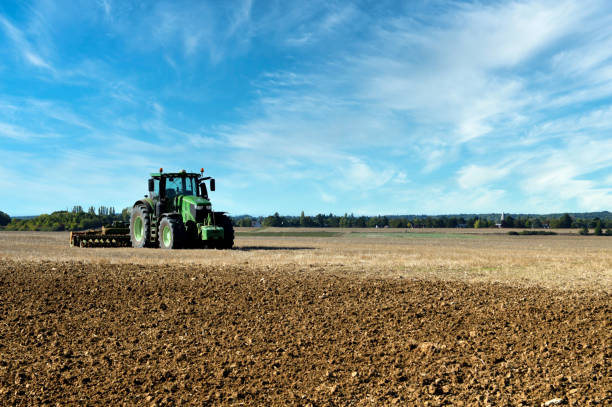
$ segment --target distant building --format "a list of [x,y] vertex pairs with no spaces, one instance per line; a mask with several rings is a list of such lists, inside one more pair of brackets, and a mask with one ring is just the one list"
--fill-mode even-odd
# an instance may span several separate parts
[[502,211],[499,223],[496,223],[495,225],[496,227],[501,228],[503,227],[504,219],[504,214]]

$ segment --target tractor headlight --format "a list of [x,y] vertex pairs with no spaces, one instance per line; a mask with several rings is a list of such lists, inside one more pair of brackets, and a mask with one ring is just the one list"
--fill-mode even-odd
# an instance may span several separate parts
[[212,206],[211,205],[207,205],[206,208],[207,210],[211,210],[212,208]]

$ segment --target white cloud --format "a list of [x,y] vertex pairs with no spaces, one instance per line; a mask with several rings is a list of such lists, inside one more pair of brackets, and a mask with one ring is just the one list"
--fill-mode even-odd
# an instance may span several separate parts
[[410,181],[407,174],[403,171],[398,171],[392,181],[395,183],[400,184],[408,184]]
[[39,56],[30,51],[24,51],[23,53],[26,60],[33,65],[42,68],[48,69],[52,69],[52,67]]
[[387,189],[382,192],[386,198],[384,202],[378,202],[368,210],[364,211],[365,214],[381,213],[394,214],[427,214],[434,215],[468,213],[489,213],[505,211],[510,205],[514,205],[507,191],[503,189],[477,187],[469,190],[457,190],[451,186],[447,187],[430,185],[421,185],[415,188],[405,189]]
[[251,19],[251,12],[253,1],[251,0],[243,0],[242,2],[233,8],[234,12],[231,18],[231,21],[227,30],[226,36],[230,37],[239,32],[246,26],[248,25]]
[[369,190],[379,188],[386,184],[394,178],[395,171],[386,169],[376,171],[360,159],[355,157],[348,157],[339,164],[339,171],[342,176],[338,182],[336,182],[338,188],[342,189],[363,190]]
[[50,63],[46,61],[35,51],[30,43],[26,38],[23,32],[0,14],[0,25],[11,40],[17,50],[21,54],[25,61],[34,66],[39,68],[43,68],[52,71],[54,70]]
[[[355,82],[364,84],[360,94],[378,104],[408,114],[417,122],[430,127],[446,123],[449,131],[437,133],[438,136],[450,142],[463,143],[483,137],[532,102],[533,95],[526,94],[526,79],[511,71],[518,65],[530,59],[539,51],[568,35],[587,13],[572,2],[555,3],[545,2],[511,2],[491,6],[465,5],[456,12],[441,15],[434,26],[419,25],[409,18],[398,18],[393,26],[380,30],[378,39],[371,45],[370,51],[353,59],[351,66],[355,66],[353,74],[360,77]],[[507,71],[500,75],[502,69]]]
[[61,102],[29,98],[29,99],[24,100],[24,107],[31,111],[33,113],[43,117],[47,117],[68,124],[91,130],[94,127],[86,121],[82,116],[74,112],[71,106]]
[[165,111],[164,107],[159,103],[157,102],[153,102],[152,104],[153,110],[154,110],[156,114],[160,115],[164,113]]
[[36,139],[45,138],[58,137],[58,135],[46,133],[42,133],[34,132],[28,129],[18,126],[7,123],[0,122],[0,138],[7,138],[20,141],[28,141]]
[[548,202],[575,200],[580,208],[587,210],[601,210],[612,206],[612,188],[605,185],[605,176],[601,177],[592,174],[606,170],[612,171],[612,163],[604,152],[612,149],[612,139],[589,140],[578,136],[563,149],[548,150],[542,159],[532,161],[521,170],[522,174],[520,186],[528,196],[538,196],[545,197]]
[[111,17],[112,8],[112,4],[110,0],[100,0],[99,3],[99,4],[103,10],[107,18]]
[[466,189],[470,189],[480,187],[485,187],[489,184],[503,178],[509,174],[510,168],[505,168],[487,167],[472,164],[464,167],[458,172],[458,183],[461,188]]
[[321,40],[343,26],[348,25],[350,21],[356,18],[358,14],[357,10],[351,5],[347,5],[336,9],[332,7],[330,10],[326,10],[326,13],[320,18],[305,22],[299,25],[297,30],[291,34],[284,42],[290,46],[300,46],[311,45]]
[[321,199],[323,202],[330,203],[335,203],[337,200],[335,196],[321,191],[320,194]]

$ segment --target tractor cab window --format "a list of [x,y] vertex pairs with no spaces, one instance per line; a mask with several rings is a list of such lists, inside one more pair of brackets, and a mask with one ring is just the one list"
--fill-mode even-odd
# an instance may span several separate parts
[[166,188],[165,190],[167,198],[172,198],[176,196],[183,195],[197,195],[197,186],[195,181],[193,177],[168,177],[166,180]]
[[159,179],[153,178],[153,183],[154,187],[153,191],[150,191],[151,197],[153,199],[155,199],[159,197],[159,186],[160,182]]

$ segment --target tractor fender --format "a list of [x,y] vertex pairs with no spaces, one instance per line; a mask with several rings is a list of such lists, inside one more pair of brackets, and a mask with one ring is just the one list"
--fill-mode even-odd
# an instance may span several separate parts
[[142,205],[146,206],[151,214],[155,213],[154,212],[154,207],[151,199],[143,199],[135,202],[133,206]]
[[178,212],[170,212],[166,213],[162,213],[160,216],[160,219],[164,217],[176,219],[182,221],[182,217],[180,213]]

